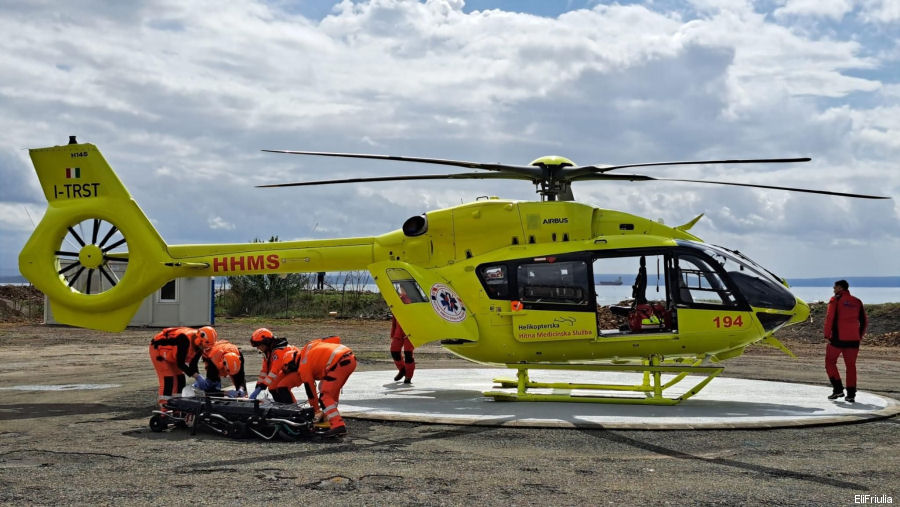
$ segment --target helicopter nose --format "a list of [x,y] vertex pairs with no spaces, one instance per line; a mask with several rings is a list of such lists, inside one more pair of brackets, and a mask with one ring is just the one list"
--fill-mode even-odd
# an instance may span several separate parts
[[793,309],[792,317],[788,323],[788,325],[796,323],[805,322],[809,317],[810,313],[810,309],[808,304],[802,300],[796,297],[796,303]]

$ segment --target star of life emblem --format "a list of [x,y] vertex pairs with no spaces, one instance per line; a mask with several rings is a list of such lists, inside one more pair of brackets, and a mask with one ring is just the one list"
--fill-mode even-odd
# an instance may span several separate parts
[[430,292],[431,303],[434,310],[440,317],[449,322],[460,322],[466,318],[466,309],[462,301],[452,288],[443,284],[437,283],[432,286]]

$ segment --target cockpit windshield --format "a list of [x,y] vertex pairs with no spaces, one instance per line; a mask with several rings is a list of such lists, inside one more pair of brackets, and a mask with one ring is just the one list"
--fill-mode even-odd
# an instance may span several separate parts
[[743,255],[717,246],[689,241],[678,240],[679,245],[701,251],[715,260],[726,272],[750,305],[756,307],[786,310],[793,309],[796,303],[795,297],[774,275]]

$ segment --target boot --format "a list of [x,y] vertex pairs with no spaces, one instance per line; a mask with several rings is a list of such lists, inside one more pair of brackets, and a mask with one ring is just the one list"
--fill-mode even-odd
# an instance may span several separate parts
[[322,432],[318,435],[323,438],[337,438],[345,436],[347,433],[346,425],[342,424],[339,426],[334,427]]
[[849,387],[848,385],[847,390],[847,395],[845,399],[846,401],[850,403],[854,403],[855,401],[856,387]]
[[390,352],[392,358],[395,365],[398,370],[398,374],[394,377],[394,381],[398,381],[402,379],[405,375],[405,366],[401,355],[401,351],[397,350]]
[[405,358],[404,365],[404,373],[405,375],[404,384],[410,384],[415,370],[416,365],[414,360],[412,351],[404,351]]
[[830,400],[835,400],[844,397],[843,386],[842,382],[840,378],[829,378],[830,381],[833,387],[833,393],[827,397]]

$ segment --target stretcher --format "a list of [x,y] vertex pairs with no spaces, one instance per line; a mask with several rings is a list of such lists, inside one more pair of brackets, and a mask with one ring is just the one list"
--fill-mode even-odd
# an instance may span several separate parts
[[280,404],[265,400],[236,399],[206,394],[202,396],[188,397],[177,397],[167,400],[165,410],[154,411],[149,423],[151,430],[159,433],[171,426],[189,429],[192,435],[201,429],[234,439],[257,437],[267,440],[277,438],[289,441],[309,439],[317,436],[317,428],[314,422],[314,410],[309,407],[303,407],[293,404]]

